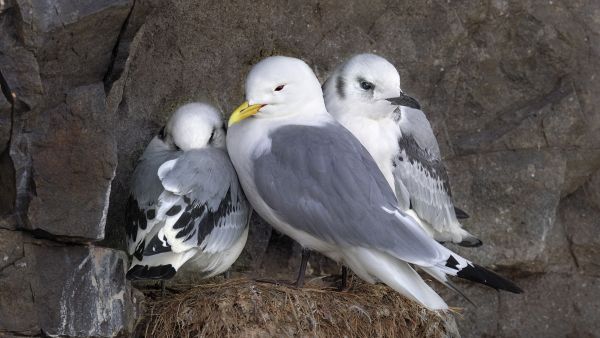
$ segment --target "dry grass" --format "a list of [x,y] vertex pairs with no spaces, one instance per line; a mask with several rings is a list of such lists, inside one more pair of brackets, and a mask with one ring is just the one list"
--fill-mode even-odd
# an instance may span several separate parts
[[190,287],[185,290],[171,292],[164,297],[157,297],[157,291],[149,293],[146,316],[139,332],[142,337],[287,337],[293,336],[308,337],[435,337],[452,336],[454,331],[447,332],[447,325],[454,326],[454,321],[445,314],[430,311],[401,296],[387,287],[356,282],[349,291],[340,292],[311,283],[301,290],[288,287],[258,282],[246,279],[236,279],[217,283],[209,283]]

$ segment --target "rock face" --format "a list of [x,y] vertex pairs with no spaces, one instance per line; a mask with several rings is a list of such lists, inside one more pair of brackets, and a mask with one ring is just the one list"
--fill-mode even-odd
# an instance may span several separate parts
[[[26,83],[21,82],[21,73],[6,72],[8,83],[15,83],[13,90],[18,94],[17,101],[25,100],[22,105],[18,102],[15,114],[11,147],[21,193],[35,196],[24,196],[16,206],[22,214],[28,208],[28,219],[21,225],[32,230],[39,229],[56,236],[78,237],[87,240],[99,240],[103,238],[107,209],[106,200],[110,192],[110,185],[116,166],[115,143],[110,131],[111,116],[106,111],[103,78],[108,71],[119,33],[132,5],[131,1],[17,1],[4,14],[6,21],[12,19],[14,35],[5,37],[33,54],[34,60],[12,58],[9,64],[32,63],[13,66],[17,68],[33,64],[36,76],[27,74]],[[20,88],[32,82],[35,86],[29,92],[44,94],[31,97],[21,95]],[[37,81],[29,80],[30,75]]]
[[[355,53],[369,51],[385,56],[400,69],[403,90],[419,99],[432,123],[448,167],[456,204],[472,215],[463,225],[481,237],[485,245],[477,249],[452,248],[480,263],[500,270],[525,288],[525,295],[514,296],[464,284],[458,284],[479,305],[477,310],[448,292],[449,305],[465,305],[464,318],[456,321],[463,336],[594,336],[600,330],[597,305],[590,301],[598,291],[600,241],[600,80],[600,3],[590,0],[558,2],[484,0],[479,2],[407,1],[305,1],[291,6],[283,2],[257,1],[250,4],[215,1],[102,0],[96,1],[0,0],[0,71],[17,96],[14,114],[8,98],[0,97],[0,185],[7,193],[0,197],[0,228],[7,229],[0,239],[1,267],[7,294],[25,295],[17,308],[4,297],[0,298],[0,332],[82,335],[82,331],[104,336],[127,331],[132,300],[125,295],[122,303],[110,301],[129,288],[120,278],[122,255],[90,243],[124,249],[124,207],[131,173],[143,149],[177,105],[201,99],[214,103],[227,114],[243,100],[243,80],[251,65],[265,56],[280,54],[301,57],[309,63],[322,81],[340,61]],[[102,310],[93,319],[80,311],[61,329],[59,317],[33,316],[42,305],[22,273],[47,256],[60,259],[63,285],[74,275],[84,284],[106,285],[84,297],[120,314],[113,322],[102,324]],[[299,247],[256,218],[253,222],[247,249],[235,268],[260,275],[292,275],[298,261]],[[338,267],[317,255],[309,264],[314,274],[335,272]],[[34,241],[31,236],[45,236],[44,244],[16,244]],[[64,296],[48,295],[49,304],[60,304]],[[100,267],[110,269],[114,280],[99,272]],[[84,257],[103,257],[95,265]],[[103,276],[110,287],[91,276]],[[88,294],[84,285],[74,293]],[[100,309],[91,302],[84,309]]]
[[0,335],[31,335],[111,337],[132,332],[139,311],[140,297],[124,278],[128,260],[122,251],[96,246],[92,243],[104,239],[111,187],[117,164],[116,142],[112,130],[114,116],[107,111],[104,77],[109,71],[121,29],[126,22],[133,4],[132,0],[80,1],[10,0],[0,2],[0,67],[3,83],[3,94],[0,101],[0,182],[3,195],[0,204]]
[[[31,275],[37,275],[31,286],[33,298],[42,300],[41,304],[36,304],[39,324],[43,332],[52,335],[81,336],[92,335],[108,337],[117,335],[125,328],[132,328],[137,313],[135,306],[138,300],[132,295],[132,289],[128,286],[124,277],[127,265],[127,259],[123,253],[110,249],[96,247],[71,249],[72,248],[43,248],[33,245],[25,245],[25,255],[35,257]],[[57,269],[47,270],[47,266],[57,265]]]
[[140,298],[125,280],[127,261],[125,253],[112,249],[90,246],[63,246],[52,242],[36,239],[19,231],[0,230],[2,238],[0,253],[2,260],[0,280],[2,284],[0,307],[0,328],[4,331],[29,335],[43,333],[53,336],[69,336],[80,337],[89,336],[110,337],[132,330],[139,311]]
[[559,153],[551,150],[534,150],[529,149],[517,151],[500,151],[457,157],[447,161],[450,173],[460,173],[453,181],[455,200],[468,211],[472,217],[463,223],[481,237],[485,245],[479,249],[474,250],[465,248],[452,247],[467,257],[477,250],[479,263],[488,266],[494,265],[513,268],[531,272],[543,272],[547,264],[546,239],[547,235],[556,224],[556,211],[560,198],[561,188],[565,179],[566,161]]
[[104,86],[100,83],[77,87],[66,93],[66,101],[36,117],[32,127],[36,131],[35,136],[31,136],[30,151],[32,162],[36,164],[32,177],[35,184],[36,195],[31,200],[28,212],[30,228],[43,230],[57,236],[66,236],[94,240],[103,240],[110,192],[110,185],[116,169],[116,146],[110,131],[110,119],[106,114]]

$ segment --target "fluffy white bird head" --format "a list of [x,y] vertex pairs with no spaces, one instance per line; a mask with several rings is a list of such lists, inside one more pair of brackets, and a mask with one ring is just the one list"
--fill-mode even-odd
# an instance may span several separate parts
[[362,116],[374,119],[378,119],[390,116],[399,105],[418,106],[417,101],[402,93],[400,86],[400,75],[394,66],[384,58],[373,54],[360,54],[354,56],[337,68],[324,85],[324,95],[326,107],[331,114],[338,119],[346,115],[357,116]]
[[274,56],[263,59],[252,68],[246,80],[246,102],[233,113],[229,121],[231,125],[249,117],[264,118],[269,118],[300,114],[303,115],[326,111],[323,100],[323,95],[320,84],[310,67],[303,61],[295,58],[280,56]]
[[158,136],[173,149],[180,149],[184,151],[201,148],[209,146],[223,148],[225,145],[225,133],[220,113],[215,107],[205,103],[189,103],[178,108],[169,119],[165,127]]

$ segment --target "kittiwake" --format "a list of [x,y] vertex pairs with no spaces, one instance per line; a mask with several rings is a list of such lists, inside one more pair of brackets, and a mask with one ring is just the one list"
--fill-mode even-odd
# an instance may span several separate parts
[[273,56],[265,59],[253,66],[246,80],[246,101],[230,115],[227,143],[232,162],[248,199],[258,214],[276,229],[294,239],[306,248],[318,251],[330,258],[348,266],[361,278],[369,282],[381,281],[399,292],[431,309],[446,309],[447,305],[441,297],[427,285],[411,266],[417,266],[444,284],[449,285],[447,275],[456,276],[496,288],[518,293],[522,290],[510,281],[463,258],[429,237],[417,223],[399,208],[395,195],[372,157],[356,138],[327,112],[318,80],[308,65],[301,60],[282,56]]
[[471,247],[481,245],[481,240],[463,229],[456,215],[466,217],[465,213],[454,207],[447,171],[442,161],[439,146],[430,124],[417,101],[401,91],[399,73],[393,65],[382,57],[371,54],[361,54],[353,57],[338,67],[323,85],[324,98],[327,110],[345,127],[352,132],[373,157],[396,196],[401,210],[410,215],[436,240],[442,242],[448,241]]
[[177,109],[166,124],[147,146],[133,174],[128,205],[126,230],[128,249],[133,261],[127,275],[127,279],[171,279],[181,267],[197,272],[197,276],[207,278],[226,271],[237,259],[246,243],[251,210],[239,184],[237,176],[225,149],[225,132],[220,114],[213,106],[203,103],[189,103]]

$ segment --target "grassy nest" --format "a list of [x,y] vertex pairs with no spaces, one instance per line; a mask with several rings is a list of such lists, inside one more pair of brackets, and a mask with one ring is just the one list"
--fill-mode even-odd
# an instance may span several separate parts
[[235,279],[222,282],[190,286],[183,290],[171,290],[161,298],[160,292],[147,290],[147,305],[145,318],[139,328],[138,335],[146,337],[288,337],[292,336],[345,337],[451,337],[458,335],[453,317],[448,314],[430,311],[400,295],[384,285],[372,285],[356,281],[348,291],[342,292],[312,283],[299,290],[290,287],[258,282],[247,279]]

